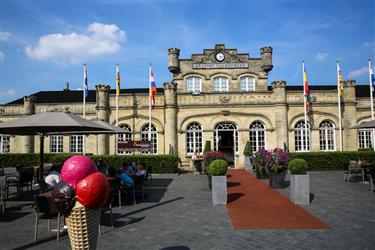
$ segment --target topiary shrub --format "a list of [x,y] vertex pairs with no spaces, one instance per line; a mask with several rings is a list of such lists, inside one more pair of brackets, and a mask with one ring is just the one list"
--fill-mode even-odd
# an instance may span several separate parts
[[211,141],[207,141],[206,140],[204,149],[203,154],[205,154],[212,151],[211,146]]
[[219,176],[226,175],[227,167],[228,169],[228,164],[225,160],[219,159],[212,161],[209,165],[208,170],[208,174],[214,176]]
[[291,174],[302,175],[306,174],[306,173],[308,166],[307,162],[303,159],[299,158],[297,158],[290,161],[288,167],[291,173]]
[[243,152],[244,156],[249,157],[253,155],[253,153],[251,145],[249,141],[248,140],[246,144]]

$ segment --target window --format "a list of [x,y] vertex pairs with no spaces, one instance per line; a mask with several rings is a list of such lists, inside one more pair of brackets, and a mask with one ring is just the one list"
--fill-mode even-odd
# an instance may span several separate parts
[[200,124],[196,122],[193,122],[189,124],[186,129],[186,153],[189,154],[193,154],[194,152],[195,151],[200,154],[203,152],[202,149],[202,129]]
[[196,93],[200,93],[202,89],[201,88],[201,78],[197,77],[188,77],[186,80],[186,90],[187,92]]
[[[299,121],[295,126],[295,151],[299,152],[310,151],[310,126],[308,122],[307,124],[307,130],[306,132],[305,126],[305,122],[303,121]],[[306,133],[307,131],[307,135]]]
[[246,92],[251,91],[255,91],[255,79],[253,77],[249,77],[248,76],[244,77],[241,77],[240,80],[240,90]]
[[335,149],[335,126],[333,122],[328,120],[325,120],[321,122],[319,127],[320,143],[320,150],[323,151],[334,151]]
[[[156,154],[157,152],[157,131],[154,125],[152,123],[151,125],[151,152],[152,154]],[[143,126],[141,133],[141,140],[144,141],[150,140],[149,139],[149,124],[147,124]]]
[[224,77],[217,77],[213,79],[214,87],[214,91],[220,92],[224,92],[228,91],[228,78]]
[[358,129],[358,148],[360,149],[371,148],[373,147],[372,140],[372,129]]
[[253,151],[255,152],[259,150],[259,148],[265,148],[265,127],[262,122],[256,121],[250,125],[250,130],[249,137],[251,146]]
[[10,136],[6,135],[0,135],[0,153],[2,154],[11,152],[10,151]]
[[51,136],[50,137],[50,153],[62,153],[63,151],[63,136],[61,135],[53,135]]
[[83,135],[74,135],[70,136],[70,152],[73,153],[83,153]]
[[[117,140],[120,142],[125,142],[133,140],[133,134],[130,126],[126,124],[123,124],[119,126],[128,132],[122,134],[118,134],[117,136]],[[121,151],[123,150],[119,151],[118,150],[118,154],[129,154],[133,152],[131,151]]]

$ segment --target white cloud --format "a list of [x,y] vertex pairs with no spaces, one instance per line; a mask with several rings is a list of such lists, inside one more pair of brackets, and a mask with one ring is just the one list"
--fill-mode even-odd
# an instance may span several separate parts
[[5,55],[1,50],[0,52],[0,61],[2,61],[4,59]]
[[75,33],[63,34],[59,33],[46,35],[39,38],[39,43],[34,47],[28,45],[25,49],[26,53],[30,58],[40,60],[50,60],[55,62],[64,64],[66,63],[77,64],[102,55],[113,54],[120,50],[122,43],[125,39],[125,32],[119,29],[116,25],[112,24],[108,25],[99,23],[92,23],[87,28],[88,34],[79,34]]
[[321,61],[326,59],[328,55],[328,53],[320,52],[318,52],[315,57],[316,60],[320,60]]
[[375,43],[369,42],[365,42],[364,45],[366,47],[371,47],[375,46]]
[[0,31],[0,41],[7,42],[9,42],[11,38],[12,34],[11,36],[11,33],[7,32],[4,32]]
[[12,97],[16,96],[17,92],[16,94],[16,90],[12,89],[8,89],[8,90],[3,91],[3,97]]
[[369,73],[368,72],[368,67],[362,67],[362,68],[355,70],[349,72],[348,78],[357,77],[361,75]]

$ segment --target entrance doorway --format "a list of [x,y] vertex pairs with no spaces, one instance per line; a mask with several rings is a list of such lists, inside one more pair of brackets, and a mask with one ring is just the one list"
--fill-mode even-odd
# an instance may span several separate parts
[[238,134],[237,133],[237,128],[235,124],[231,122],[224,122],[217,124],[215,127],[215,138],[214,142],[215,150],[218,151],[223,152],[225,155],[226,160],[229,164],[230,166],[234,167],[235,163],[235,153],[237,149],[238,146],[237,141]]

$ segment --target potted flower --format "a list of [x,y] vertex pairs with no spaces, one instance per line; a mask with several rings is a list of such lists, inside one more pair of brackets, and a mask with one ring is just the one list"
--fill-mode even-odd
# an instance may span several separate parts
[[309,176],[306,172],[308,165],[306,161],[303,159],[297,158],[290,161],[288,167],[290,171],[290,196],[292,201],[297,204],[309,204],[310,202]]
[[214,205],[219,204],[226,204],[227,202],[227,185],[226,172],[228,167],[228,163],[224,160],[220,159],[215,159],[217,160],[212,161],[209,166],[208,169],[208,174],[213,177],[212,178],[212,201]]
[[268,155],[267,153],[268,163],[269,183],[271,187],[276,188],[284,188],[285,186],[285,175],[287,171],[289,159],[289,153],[284,150],[280,148],[274,148]]
[[220,159],[225,161],[225,156],[223,152],[214,151],[212,152],[206,152],[208,153],[204,154],[203,159],[204,171],[207,175],[209,184],[209,188],[211,191],[211,184],[212,184],[211,180],[211,176],[209,173],[209,165],[215,160]]
[[253,166],[255,170],[257,178],[260,179],[268,179],[267,167],[268,167],[268,158],[269,153],[266,149],[262,148],[261,148],[254,154],[253,161]]
[[251,145],[249,141],[247,141],[247,142],[244,149],[243,153],[245,157],[245,169],[249,171],[251,171],[252,170],[251,157],[253,154],[252,148]]

